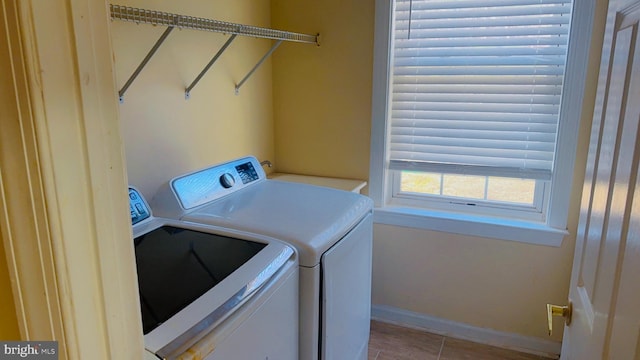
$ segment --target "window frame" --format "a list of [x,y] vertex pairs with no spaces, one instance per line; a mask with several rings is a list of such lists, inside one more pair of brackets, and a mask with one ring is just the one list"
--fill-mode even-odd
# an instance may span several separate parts
[[560,246],[564,237],[568,234],[567,223],[582,108],[591,40],[592,26],[595,13],[595,0],[574,0],[564,82],[564,86],[574,91],[563,91],[562,95],[553,173],[544,218],[536,221],[491,216],[423,207],[408,206],[393,201],[393,171],[388,168],[389,160],[387,151],[391,86],[390,85],[391,73],[390,62],[391,56],[393,0],[376,0],[374,47],[372,103],[372,124],[369,193],[375,204],[374,221],[378,223],[449,232],[554,246]]
[[534,196],[533,204],[529,205],[488,200],[442,195],[422,194],[410,192],[405,192],[400,189],[401,174],[401,170],[390,170],[390,189],[391,193],[389,203],[390,205],[401,206],[408,206],[422,208],[428,208],[436,210],[475,214],[483,214],[487,216],[542,222],[545,220],[545,214],[543,210],[548,203],[550,195],[550,185],[548,181],[536,180],[535,189],[537,196]]

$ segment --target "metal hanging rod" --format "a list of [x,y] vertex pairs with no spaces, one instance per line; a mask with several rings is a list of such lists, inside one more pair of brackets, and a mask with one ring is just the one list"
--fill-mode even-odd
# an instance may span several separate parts
[[232,35],[196,78],[185,90],[185,98],[189,99],[191,90],[198,82],[238,35],[277,40],[277,42],[269,51],[240,82],[235,88],[236,96],[243,84],[278,46],[283,41],[306,43],[319,45],[319,35],[312,35],[285,31],[233,23],[216,20],[169,13],[159,11],[135,8],[110,4],[111,20],[118,20],[164,26],[168,27],[143,60],[119,92],[120,103],[124,102],[124,94],[141,71],[162,44],[173,28],[200,30],[230,34]]

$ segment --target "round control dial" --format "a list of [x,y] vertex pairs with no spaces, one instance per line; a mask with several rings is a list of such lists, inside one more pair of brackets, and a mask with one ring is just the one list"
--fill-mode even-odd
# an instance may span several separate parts
[[230,188],[235,184],[235,180],[232,174],[230,173],[225,173],[221,175],[219,180],[221,185],[225,188]]

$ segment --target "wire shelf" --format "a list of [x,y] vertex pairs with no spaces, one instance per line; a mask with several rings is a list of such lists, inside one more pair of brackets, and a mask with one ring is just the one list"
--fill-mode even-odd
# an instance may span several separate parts
[[160,11],[135,8],[110,4],[111,19],[125,21],[155,25],[171,26],[183,29],[190,29],[248,36],[252,37],[297,42],[318,44],[318,36],[259,27],[233,23],[210,19],[169,13]]

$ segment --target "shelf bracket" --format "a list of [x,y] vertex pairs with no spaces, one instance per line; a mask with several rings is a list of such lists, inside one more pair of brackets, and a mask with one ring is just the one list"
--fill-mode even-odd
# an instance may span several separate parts
[[200,73],[190,85],[186,88],[185,93],[185,98],[187,101],[190,97],[190,93],[191,91],[204,75],[210,68],[218,59],[227,48],[233,41],[236,38],[237,34],[232,34],[229,38]]
[[239,90],[247,80],[262,64],[277,48],[282,42],[284,40],[278,40],[271,48],[260,60],[251,70],[235,87],[235,94],[237,95],[239,94]]
[[132,83],[136,78],[165,40],[174,28],[174,26],[169,26],[163,33],[139,65],[124,85],[120,90],[118,94],[120,103],[124,103],[124,95],[127,90]]

